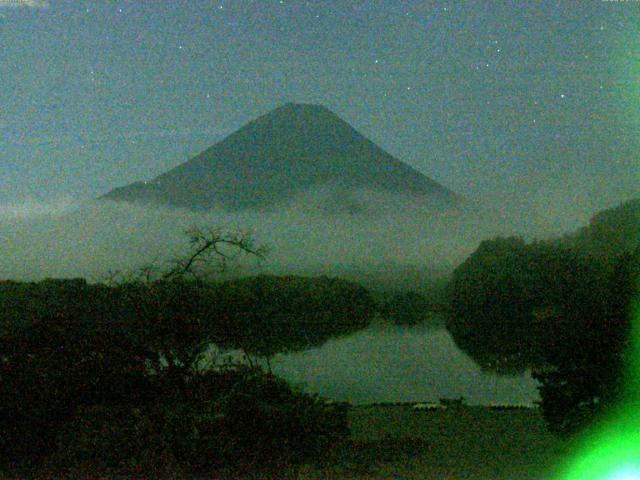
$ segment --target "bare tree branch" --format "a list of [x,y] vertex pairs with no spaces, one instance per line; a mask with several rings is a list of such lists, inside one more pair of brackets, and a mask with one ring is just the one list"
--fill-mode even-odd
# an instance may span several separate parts
[[225,271],[228,263],[242,254],[253,256],[260,261],[266,257],[267,249],[263,246],[257,246],[248,232],[224,232],[216,228],[203,229],[195,227],[186,232],[190,237],[191,252],[185,259],[177,259],[173,268],[161,276],[164,280],[182,277],[188,274],[198,278],[194,268],[197,264],[210,265],[214,262],[221,271]]

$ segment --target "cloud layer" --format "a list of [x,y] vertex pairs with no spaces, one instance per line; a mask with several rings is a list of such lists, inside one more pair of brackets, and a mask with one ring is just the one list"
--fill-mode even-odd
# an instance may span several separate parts
[[[542,237],[551,233],[544,222],[527,215],[486,208],[454,214],[438,212],[417,204],[407,197],[368,192],[355,193],[353,200],[363,206],[360,213],[331,212],[331,194],[320,190],[302,195],[290,203],[275,210],[231,212],[220,208],[200,213],[185,210],[107,202],[78,204],[66,199],[48,204],[29,202],[19,205],[0,205],[0,279],[36,280],[48,277],[85,277],[94,281],[104,279],[109,271],[135,269],[154,261],[162,269],[173,259],[187,252],[189,245],[185,231],[194,226],[250,231],[257,242],[268,246],[270,251],[261,271],[301,273],[375,269],[379,271],[386,265],[407,266],[426,269],[450,270],[476,248],[480,240],[497,235],[521,234]],[[244,270],[256,273],[255,263],[243,265]]]

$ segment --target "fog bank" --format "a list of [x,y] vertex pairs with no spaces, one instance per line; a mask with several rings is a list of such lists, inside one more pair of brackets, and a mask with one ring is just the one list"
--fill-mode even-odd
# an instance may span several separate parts
[[92,281],[102,281],[109,271],[136,269],[153,261],[160,269],[176,257],[188,252],[188,238],[184,232],[194,226],[249,231],[258,243],[267,245],[269,253],[263,266],[245,262],[242,272],[309,273],[372,266],[398,265],[449,271],[474,250],[482,239],[518,233],[530,238],[560,233],[563,227],[557,223],[558,212],[554,210],[554,224],[543,219],[544,208],[534,212],[521,205],[504,206],[482,205],[468,201],[465,208],[452,211],[435,210],[411,197],[364,191],[345,195],[322,189],[300,195],[289,203],[269,210],[233,212],[220,208],[199,212],[164,207],[95,201],[81,203],[66,199],[46,204],[31,201],[20,205],[0,205],[0,237],[3,253],[0,257],[0,279],[36,280],[48,277],[84,277]]

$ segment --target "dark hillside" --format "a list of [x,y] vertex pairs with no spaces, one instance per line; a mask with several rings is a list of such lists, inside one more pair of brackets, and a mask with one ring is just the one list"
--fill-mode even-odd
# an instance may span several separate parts
[[198,210],[211,208],[214,204],[234,209],[268,207],[309,189],[327,187],[335,194],[326,200],[337,202],[349,200],[349,193],[357,189],[395,193],[420,197],[430,206],[451,207],[459,200],[455,194],[394,157],[377,146],[325,107],[317,105],[289,103],[250,122],[229,136],[190,160],[148,182],[138,182],[109,192],[103,198],[112,200],[162,204]]

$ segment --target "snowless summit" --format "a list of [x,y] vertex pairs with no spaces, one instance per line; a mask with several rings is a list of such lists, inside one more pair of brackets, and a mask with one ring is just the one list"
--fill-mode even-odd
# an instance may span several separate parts
[[338,188],[342,193],[357,190],[381,191],[421,197],[428,203],[441,207],[453,206],[459,198],[452,192],[391,155],[373,143],[323,105],[288,103],[248,123],[230,135],[186,162],[147,182],[137,182],[111,191],[102,198],[111,200],[165,205],[200,210],[218,205],[232,209],[257,208],[269,207],[312,189],[321,188]]

